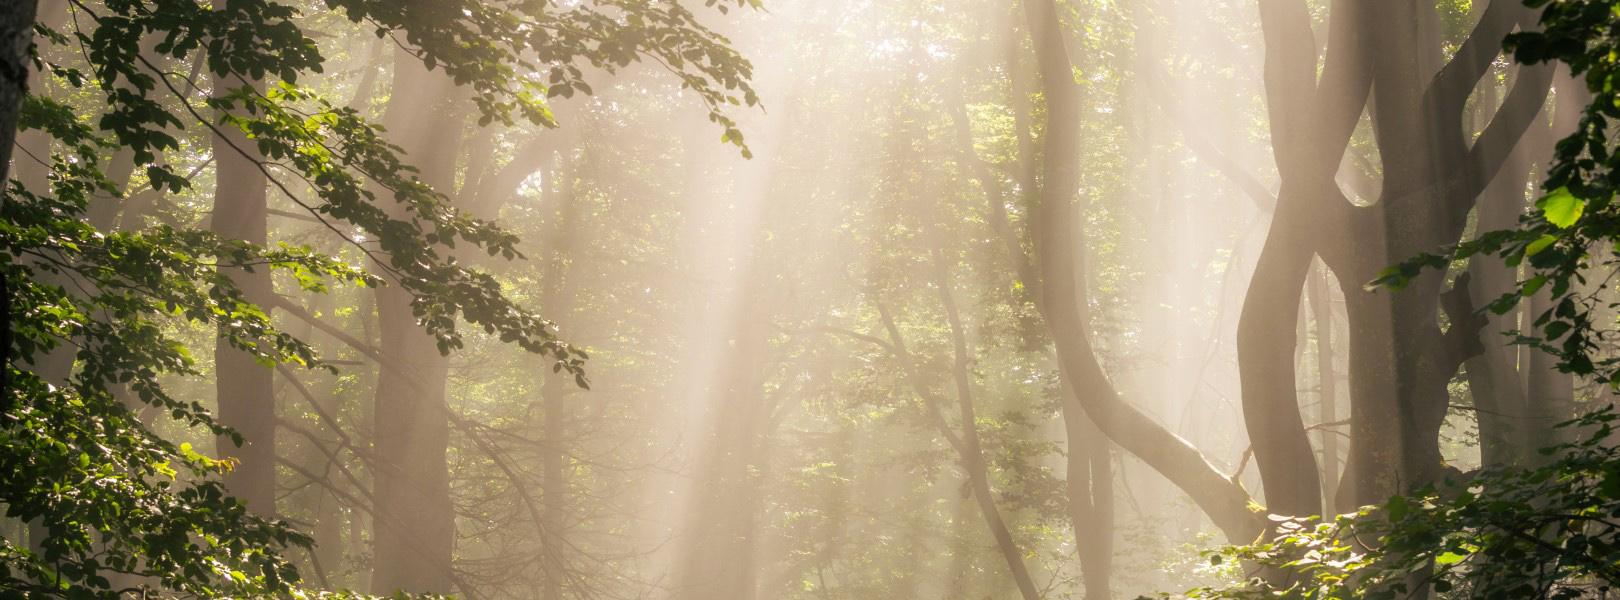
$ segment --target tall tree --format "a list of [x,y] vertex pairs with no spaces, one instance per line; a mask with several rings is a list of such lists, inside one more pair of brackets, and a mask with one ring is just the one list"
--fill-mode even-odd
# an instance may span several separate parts
[[1085,230],[1074,199],[1078,189],[1080,122],[1083,99],[1061,29],[1063,22],[1054,0],[1025,0],[1024,7],[1034,44],[1047,109],[1039,197],[1032,219],[1035,256],[1041,276],[1041,310],[1054,339],[1063,377],[1074,387],[1079,405],[1105,435],[1175,483],[1203,509],[1231,541],[1250,541],[1262,531],[1262,520],[1251,508],[1252,500],[1239,484],[1218,471],[1195,447],[1120,399],[1097,360],[1090,342],[1084,240]]
[[[241,435],[241,444],[233,437],[220,437],[216,443],[217,455],[237,460],[237,464],[224,478],[225,487],[260,515],[276,516],[276,409],[272,369],[251,352],[235,347],[229,335],[221,335],[215,345],[215,385],[219,421]],[[217,235],[261,246],[268,245],[268,181],[263,157],[244,133],[231,127],[214,131],[212,138],[215,172],[214,209],[210,220],[212,229]],[[228,270],[228,274],[246,299],[269,314],[276,301],[270,270],[261,268]],[[214,83],[220,94],[242,87],[262,96],[266,88],[262,80],[249,81],[234,75],[217,78]]]
[[[1501,105],[1477,137],[1464,130],[1467,98],[1500,53],[1501,39],[1515,27],[1531,25],[1534,12],[1514,1],[1491,1],[1449,61],[1444,61],[1436,7],[1424,4],[1360,14],[1372,79],[1372,118],[1383,176],[1375,203],[1353,207],[1337,198],[1333,210],[1344,211],[1319,252],[1341,281],[1372,281],[1393,264],[1459,239],[1470,211],[1543,106],[1552,72],[1548,67],[1521,67]],[[1358,505],[1373,502],[1436,480],[1443,466],[1438,437],[1450,399],[1446,387],[1463,361],[1480,351],[1477,334],[1482,325],[1464,285],[1445,293],[1443,276],[1428,273],[1397,294],[1347,289],[1352,397],[1352,444],[1346,489]],[[1436,306],[1452,320],[1449,329],[1440,329]]]
[[1293,354],[1298,342],[1294,333],[1304,283],[1314,255],[1319,219],[1330,218],[1321,207],[1338,192],[1333,176],[1364,103],[1369,79],[1359,51],[1361,41],[1356,23],[1356,2],[1333,2],[1325,65],[1319,82],[1309,13],[1304,3],[1293,0],[1261,0],[1260,13],[1266,42],[1265,82],[1274,151],[1282,184],[1269,230],[1239,320],[1238,346],[1245,421],[1265,490],[1268,509],[1279,514],[1313,515],[1322,509],[1317,465],[1299,408]]
[[[399,590],[423,593],[451,593],[454,587],[452,567],[455,527],[447,460],[450,430],[446,392],[449,361],[434,338],[418,329],[418,320],[437,318],[418,307],[411,294],[396,284],[376,289],[381,353],[387,359],[381,362],[373,408],[375,433],[373,475],[376,501],[373,540],[374,567],[371,583],[373,592],[384,595]],[[394,82],[382,123],[419,171],[418,180],[436,189],[453,190],[462,133],[462,111],[451,79],[423,67],[407,49],[396,49],[394,56]]]

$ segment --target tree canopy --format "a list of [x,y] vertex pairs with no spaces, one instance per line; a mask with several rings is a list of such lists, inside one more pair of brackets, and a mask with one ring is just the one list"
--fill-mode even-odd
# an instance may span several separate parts
[[[43,190],[13,178],[4,189],[5,372],[0,495],[8,514],[45,533],[34,548],[7,539],[0,551],[0,587],[31,597],[112,598],[143,588],[186,597],[307,596],[285,550],[310,546],[312,540],[286,523],[252,514],[217,481],[234,466],[168,440],[137,416],[148,405],[179,421],[243,441],[199,402],[175,398],[162,379],[199,374],[191,348],[174,334],[173,323],[218,326],[221,337],[262,364],[333,370],[306,342],[277,328],[228,274],[234,269],[288,274],[305,292],[320,293],[334,285],[397,286],[410,293],[413,316],[445,353],[464,345],[457,324],[466,323],[535,354],[546,355],[585,387],[584,352],[559,341],[550,323],[512,300],[490,274],[455,257],[458,244],[505,259],[519,258],[516,236],[451,206],[443,193],[416,179],[414,167],[377,123],[299,83],[328,63],[301,20],[315,5],[232,0],[216,6],[191,2],[69,2],[32,26],[38,43],[16,45],[40,76],[63,82],[79,100],[104,101],[106,109],[89,119],[71,102],[36,93],[11,98],[19,132],[40,131],[53,141],[51,154],[17,156],[47,166],[51,175]],[[727,140],[742,148],[742,136],[725,109],[759,103],[748,85],[750,65],[678,3],[590,2],[564,7],[548,3],[334,1],[323,6],[453,78],[478,106],[480,123],[559,125],[545,98],[591,92],[582,68],[608,74],[639,61],[656,61],[702,99]],[[235,129],[251,147],[222,149],[252,157],[271,185],[382,268],[370,274],[359,264],[300,245],[262,246],[177,224],[115,229],[87,218],[97,203],[116,202],[138,192],[108,178],[106,155],[121,148],[151,190],[174,194],[195,186],[192,176],[160,157],[180,148],[185,131]]]

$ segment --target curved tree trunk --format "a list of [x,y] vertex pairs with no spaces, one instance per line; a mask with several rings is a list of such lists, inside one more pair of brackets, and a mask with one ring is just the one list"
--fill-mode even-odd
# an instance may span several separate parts
[[973,397],[969,357],[964,328],[951,288],[949,272],[943,250],[934,248],[935,286],[946,314],[952,341],[953,355],[952,373],[955,384],[961,431],[959,451],[968,474],[972,493],[1021,594],[1025,600],[1039,600],[1041,596],[1023,559],[1023,553],[1010,531],[996,503],[990,484],[990,474],[978,433]]
[[[1108,598],[1112,597],[1113,495],[1112,464],[1108,441],[1079,407],[1072,384],[1062,379],[1060,408],[1067,442],[1065,483],[1068,500],[1068,511],[1088,598]],[[962,160],[975,174],[984,190],[988,208],[986,220],[1005,246],[1022,292],[1019,300],[1028,302],[1031,308],[1041,305],[1039,274],[1007,216],[1006,193],[1000,179],[975,153],[970,124],[967,119],[965,100],[958,93],[950,107]],[[1025,323],[1026,310],[1020,310],[1020,326],[1027,347],[1044,346],[1038,323]],[[1019,161],[1032,161],[1033,148],[1020,144]],[[1021,141],[1025,110],[1015,108]],[[1017,74],[1024,69],[1012,64],[1008,70]],[[1015,87],[1014,93],[1023,93]]]
[[[1477,139],[1464,129],[1466,99],[1500,52],[1500,40],[1510,29],[1530,22],[1531,12],[1515,1],[1495,0],[1482,12],[1478,24],[1451,59],[1443,64],[1433,7],[1400,6],[1366,13],[1364,23],[1375,80],[1373,121],[1385,174],[1377,203],[1358,209],[1324,257],[1342,281],[1369,281],[1388,265],[1457,240],[1466,225],[1467,215],[1542,107],[1552,70],[1546,67],[1521,67],[1508,95]],[[1473,311],[1466,284],[1443,294],[1444,278],[1430,271],[1399,292],[1345,290],[1351,324],[1352,424],[1352,469],[1349,477],[1356,504],[1377,502],[1433,481],[1443,470],[1438,437],[1449,403],[1447,385],[1463,362],[1481,351],[1477,331],[1486,324]],[[1440,308],[1451,318],[1451,328],[1441,332],[1437,317]]]
[[1323,209],[1343,200],[1333,180],[1368,92],[1369,80],[1358,50],[1360,40],[1353,14],[1354,1],[1334,1],[1325,66],[1318,82],[1316,61],[1317,49],[1305,3],[1297,0],[1261,0],[1260,12],[1266,45],[1265,84],[1273,145],[1282,182],[1270,228],[1247,292],[1239,320],[1237,341],[1244,416],[1270,512],[1289,515],[1317,515],[1323,508],[1318,464],[1305,429],[1297,395],[1294,350],[1300,342],[1295,330],[1304,285],[1315,253],[1320,226],[1336,213]]
[[1061,32],[1061,21],[1053,0],[1025,0],[1024,7],[1034,42],[1047,107],[1042,182],[1038,204],[1032,218],[1035,253],[1041,277],[1041,309],[1055,341],[1062,375],[1074,385],[1080,407],[1108,437],[1159,472],[1192,497],[1234,544],[1256,540],[1264,525],[1246,490],[1215,468],[1196,448],[1120,399],[1098,363],[1090,342],[1084,252],[1084,228],[1073,198],[1078,187],[1080,118],[1083,100]]

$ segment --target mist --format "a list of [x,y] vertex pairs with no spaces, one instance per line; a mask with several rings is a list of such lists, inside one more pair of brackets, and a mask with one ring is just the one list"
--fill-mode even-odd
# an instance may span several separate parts
[[[1507,0],[1380,4],[1340,0],[960,0],[568,1],[543,10],[599,12],[614,36],[581,33],[574,58],[530,48],[461,82],[454,52],[423,64],[432,36],[383,31],[388,13],[351,23],[355,9],[286,1],[326,64],[296,79],[311,97],[280,97],[278,72],[222,75],[205,59],[171,53],[154,29],[137,43],[157,103],[195,108],[200,124],[261,114],[205,100],[238,88],[319,115],[318,97],[372,124],[407,166],[399,183],[350,162],[377,211],[315,209],[329,182],[265,144],[262,129],[156,123],[177,143],[149,154],[126,142],[97,150],[113,190],[89,198],[83,221],[108,234],[187,228],[266,247],[310,247],[378,280],[313,289],[297,271],[217,266],[277,330],[304,341],[333,371],[304,368],[235,341],[231,326],[167,316],[159,328],[197,359],[195,372],[163,372],[161,385],[245,437],[245,443],[115,389],[111,397],[152,435],[226,462],[215,478],[254,515],[284,520],[314,542],[284,551],[311,589],[448,594],[471,599],[1121,599],[1238,583],[1260,571],[1253,562],[1210,560],[1207,551],[1269,539],[1282,519],[1341,515],[1486,467],[1538,465],[1535,449],[1573,438],[1555,426],[1608,402],[1613,390],[1514,340],[1565,293],[1542,291],[1501,312],[1485,309],[1533,273],[1487,256],[1441,261],[1390,288],[1391,265],[1517,224],[1538,207],[1558,139],[1573,132],[1591,93],[1563,64],[1520,65],[1501,49],[1504,35],[1536,29],[1538,11]],[[25,126],[10,171],[21,190],[49,190],[68,164],[44,159],[73,145]],[[515,313],[411,266],[442,264],[487,276],[492,290],[547,321],[539,338],[499,324]],[[60,72],[33,72],[29,90],[94,123],[107,107]],[[546,114],[502,123],[480,78],[539,86]],[[88,36],[112,3],[39,1],[38,22]],[[689,38],[637,37],[630,7],[690,11]],[[88,372],[86,359],[55,351],[26,369],[48,383]],[[54,529],[8,517],[0,535],[43,553]],[[39,54],[58,65],[95,65],[74,43],[39,41]],[[435,220],[396,240],[358,219]],[[186,175],[190,187],[154,190],[153,164]],[[488,238],[461,216],[515,236],[508,258]],[[429,18],[462,19],[461,7],[403,2]],[[405,196],[411,187],[443,197],[441,213]],[[119,585],[163,590],[151,573],[132,572]],[[564,26],[515,32],[573,44]]]

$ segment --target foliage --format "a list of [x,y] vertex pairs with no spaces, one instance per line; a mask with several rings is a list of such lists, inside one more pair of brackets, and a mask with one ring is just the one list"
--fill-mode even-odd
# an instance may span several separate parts
[[1385,504],[1320,522],[1315,517],[1294,519],[1278,517],[1280,534],[1272,543],[1224,549],[1207,555],[1213,564],[1237,562],[1294,576],[1257,577],[1233,586],[1199,588],[1188,594],[1195,598],[1397,599],[1430,590],[1444,597],[1497,599],[1518,598],[1575,598],[1606,594],[1620,578],[1620,449],[1606,442],[1618,416],[1611,408],[1568,423],[1590,432],[1582,441],[1546,450],[1557,458],[1534,469],[1489,469],[1404,496],[1394,496]]
[[[508,299],[493,276],[461,264],[450,252],[459,243],[510,259],[518,257],[516,236],[455,210],[443,194],[415,180],[405,157],[360,112],[328,102],[297,80],[326,61],[295,21],[297,6],[261,0],[233,0],[219,4],[109,0],[100,4],[72,1],[72,31],[35,26],[41,39],[66,53],[32,52],[37,67],[73,88],[102,95],[107,109],[93,123],[58,101],[33,94],[25,102],[20,128],[40,130],[57,142],[53,157],[22,157],[50,162],[50,190],[26,189],[15,179],[6,188],[0,232],[0,267],[7,303],[6,371],[0,431],[0,498],[9,517],[33,524],[46,536],[35,548],[0,540],[0,588],[7,597],[111,598],[154,589],[175,597],[311,597],[282,551],[312,543],[286,523],[253,516],[213,479],[232,467],[158,436],[132,409],[155,406],[180,423],[242,440],[215,422],[201,403],[171,397],[160,381],[166,376],[199,374],[190,350],[173,333],[178,326],[211,329],[264,363],[328,368],[306,343],[273,327],[264,308],[248,303],[227,274],[233,268],[288,272],[306,292],[324,292],[329,285],[399,285],[412,294],[415,317],[446,353],[463,345],[458,319],[531,352],[548,356],[585,386],[582,352],[558,340],[550,323]],[[549,2],[396,2],[333,0],[326,5],[371,26],[471,90],[486,122],[512,123],[514,115],[553,127],[545,97],[590,92],[581,65],[610,72],[643,59],[658,62],[706,102],[728,141],[742,147],[741,136],[723,108],[758,101],[747,83],[751,67],[679,3],[601,1],[560,6]],[[179,192],[194,182],[162,158],[181,147],[175,133],[188,127],[239,129],[266,159],[260,165],[278,189],[382,267],[384,278],[303,246],[262,247],[174,224],[130,231],[99,231],[84,219],[91,204],[122,193],[99,169],[109,148],[127,148],[153,188]],[[156,65],[151,52],[181,61],[201,57],[215,81],[279,78],[267,91],[221,85],[200,102],[191,93],[200,83]],[[526,74],[548,71],[547,82]]]

